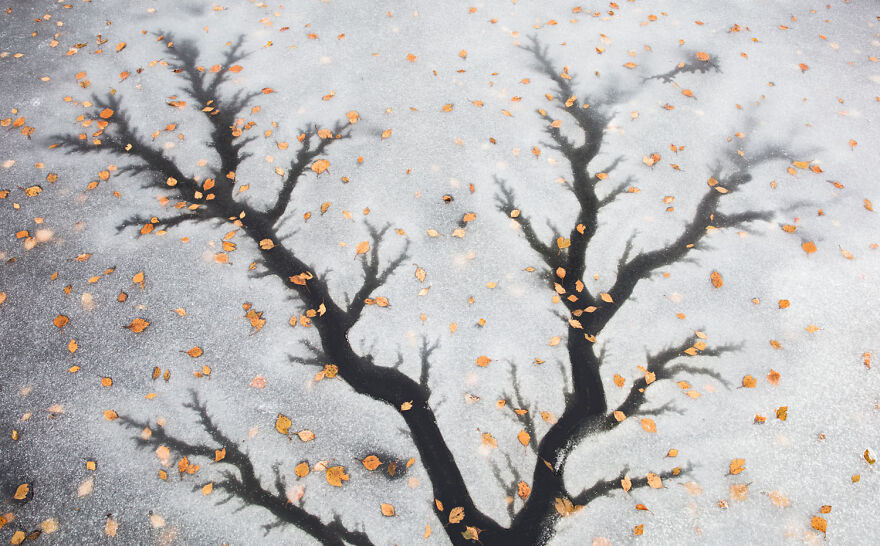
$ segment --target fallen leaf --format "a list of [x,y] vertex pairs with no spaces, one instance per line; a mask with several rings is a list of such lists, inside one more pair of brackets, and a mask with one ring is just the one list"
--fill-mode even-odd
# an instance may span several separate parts
[[292,425],[292,422],[290,418],[284,415],[279,413],[276,420],[275,427],[278,432],[284,435],[287,435]]
[[456,524],[462,521],[465,516],[465,512],[464,508],[459,506],[460,507],[455,507],[450,510],[448,520],[450,524]]
[[736,475],[742,473],[746,469],[745,464],[745,459],[734,459],[730,462],[729,469],[730,474]]
[[326,469],[326,479],[328,483],[336,487],[342,487],[342,481],[349,481],[349,475],[345,474],[345,470],[343,466],[334,466]]

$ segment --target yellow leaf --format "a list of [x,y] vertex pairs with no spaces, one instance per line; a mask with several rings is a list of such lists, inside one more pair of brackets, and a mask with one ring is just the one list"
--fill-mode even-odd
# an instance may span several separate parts
[[342,481],[349,481],[349,475],[345,474],[345,470],[343,466],[334,466],[326,469],[326,478],[327,482],[336,487],[342,487]]
[[282,434],[287,435],[291,426],[292,426],[292,422],[290,418],[284,415],[279,413],[275,423],[275,427],[278,432]]
[[382,132],[381,137],[382,139],[386,139],[390,137],[392,133],[392,129],[387,129]]
[[125,43],[127,42],[119,42],[116,46],[115,48],[116,52],[119,52],[125,48],[127,44]]
[[613,303],[613,299],[611,295],[607,293],[600,293],[600,297],[604,302],[609,303]]
[[268,250],[273,249],[275,245],[273,241],[272,240],[267,238],[268,239],[264,239],[260,240],[259,244],[260,248],[264,250]]
[[413,406],[411,401],[406,401],[401,404],[400,409],[401,407],[401,411],[406,411],[411,410]]
[[107,421],[112,421],[118,418],[118,415],[116,411],[112,410],[105,410],[103,411],[103,415]]
[[315,435],[312,431],[308,430],[304,430],[297,433],[297,435],[302,442],[308,442],[315,439]]
[[652,488],[657,489],[662,488],[663,485],[660,476],[654,473],[648,473],[646,477],[648,485]]
[[560,250],[561,249],[568,248],[571,244],[570,240],[560,236],[560,237],[557,238],[557,244]]
[[356,255],[359,255],[364,254],[369,251],[370,247],[369,242],[367,241],[362,241],[357,245],[356,250]]
[[656,433],[657,431],[656,423],[652,419],[648,418],[644,418],[640,421],[643,429],[647,432],[652,433]]
[[296,465],[294,469],[295,475],[301,478],[304,477],[310,473],[310,468],[308,462],[304,461]]
[[387,517],[391,517],[395,515],[395,510],[392,504],[381,503],[381,512],[383,516]]
[[213,482],[209,482],[208,484],[204,485],[201,489],[202,494],[205,495],[209,495],[213,490]]

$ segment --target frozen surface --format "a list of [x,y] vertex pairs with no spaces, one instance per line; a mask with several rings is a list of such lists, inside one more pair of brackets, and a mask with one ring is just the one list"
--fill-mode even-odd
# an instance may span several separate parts
[[[303,340],[321,346],[317,328],[287,323],[308,310],[284,280],[265,273],[258,244],[229,222],[188,223],[137,237],[142,224],[117,231],[132,216],[170,216],[180,198],[153,173],[119,173],[130,160],[110,153],[64,154],[59,135],[94,137],[87,102],[116,96],[141,139],[165,153],[187,177],[209,178],[220,163],[201,104],[187,96],[168,47],[192,42],[207,73],[241,35],[246,53],[219,93],[259,92],[240,116],[255,138],[233,181],[236,197],[259,211],[271,205],[299,149],[297,134],[358,115],[348,137],[326,147],[327,172],[302,175],[275,241],[309,264],[341,307],[362,282],[356,248],[372,226],[390,225],[378,256],[387,264],[409,244],[405,261],[370,297],[386,297],[389,307],[368,306],[347,337],[357,353],[419,380],[422,340],[438,345],[430,356],[430,406],[477,508],[504,528],[524,501],[504,490],[521,479],[530,483],[539,457],[522,443],[512,371],[538,441],[565,409],[571,359],[566,347],[570,318],[518,223],[495,208],[502,179],[541,240],[561,256],[555,237],[570,233],[578,213],[569,159],[552,145],[541,108],[577,146],[584,138],[551,81],[524,46],[538,39],[558,73],[569,75],[578,100],[610,114],[591,175],[623,159],[595,188],[600,199],[620,184],[631,188],[599,211],[597,233],[586,252],[585,290],[596,295],[611,289],[628,239],[634,256],[670,245],[690,222],[711,176],[730,171],[741,150],[752,180],[719,204],[722,214],[768,211],[762,219],[703,235],[698,248],[642,280],[595,341],[609,413],[620,405],[651,354],[703,332],[709,347],[737,346],[719,357],[681,361],[711,368],[714,375],[686,373],[649,385],[645,410],[667,407],[659,415],[633,415],[609,432],[587,435],[566,457],[564,484],[572,496],[599,480],[687,469],[658,489],[618,487],[567,517],[550,517],[545,527],[552,544],[801,544],[874,544],[880,531],[876,510],[880,497],[879,455],[880,241],[876,113],[880,105],[880,46],[876,5],[865,1],[819,3],[626,1],[589,5],[548,2],[373,2],[335,0],[276,3],[17,1],[0,16],[0,260],[0,467],[2,542],[42,528],[41,542],[152,544],[305,544],[314,539],[261,508],[201,487],[221,480],[230,466],[197,456],[195,474],[178,473],[179,452],[164,466],[152,445],[140,450],[127,418],[186,441],[216,446],[185,405],[196,391],[220,430],[247,454],[266,489],[274,491],[274,466],[286,482],[285,494],[313,515],[366,533],[375,544],[449,544],[429,476],[398,408],[359,394],[340,377],[316,380],[317,367],[289,360],[312,357]],[[394,477],[360,463],[368,454],[399,462]],[[326,481],[321,466],[343,465],[351,478],[338,488]],[[787,156],[759,164],[748,161],[773,145]],[[245,303],[267,320],[258,332],[245,317]],[[293,420],[288,438],[274,428],[279,413]],[[707,69],[659,79],[682,63]],[[237,247],[217,263],[229,230]],[[142,333],[123,328],[139,317],[151,323]],[[294,468],[304,460],[314,471],[298,480]],[[642,417],[655,421],[656,433],[639,426]],[[316,435],[304,443],[295,433],[303,429]],[[394,505],[394,517],[383,516],[381,504]]]

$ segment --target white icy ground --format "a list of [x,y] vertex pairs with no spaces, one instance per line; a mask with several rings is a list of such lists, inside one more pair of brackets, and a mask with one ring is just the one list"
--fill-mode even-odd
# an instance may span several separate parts
[[[267,202],[295,151],[295,136],[308,122],[327,127],[353,109],[361,114],[350,139],[329,147],[330,174],[306,175],[294,195],[287,242],[318,272],[329,271],[333,293],[354,292],[360,273],[353,246],[367,238],[363,220],[404,230],[411,243],[409,260],[377,294],[390,298],[390,309],[368,308],[350,339],[385,365],[404,355],[403,369],[417,376],[419,336],[441,339],[430,374],[438,419],[479,508],[506,525],[506,500],[491,471],[505,451],[529,481],[536,458],[515,439],[521,425],[494,403],[511,391],[509,369],[515,365],[534,410],[562,413],[562,383],[557,360],[567,363],[565,344],[548,345],[567,330],[545,282],[524,268],[541,264],[510,220],[494,209],[495,175],[508,181],[547,242],[546,219],[568,232],[577,203],[556,180],[569,175],[567,162],[547,146],[537,108],[545,108],[573,132],[573,122],[543,97],[554,88],[519,44],[538,37],[559,67],[568,66],[581,99],[612,89],[621,94],[593,173],[623,154],[625,161],[604,183],[609,189],[631,174],[638,189],[604,210],[588,259],[588,288],[608,288],[625,241],[635,231],[635,249],[654,249],[675,237],[729,146],[751,151],[775,141],[825,172],[788,174],[785,161],[762,165],[745,191],[722,201],[724,210],[770,209],[775,219],[708,236],[709,247],[642,284],[598,341],[608,352],[602,373],[611,408],[623,398],[611,377],[637,378],[645,354],[704,330],[710,346],[742,343],[742,350],[704,362],[724,375],[732,389],[706,376],[682,376],[703,396],[691,400],[672,381],[650,388],[655,407],[671,399],[684,413],[656,416],[657,434],[648,434],[633,418],[608,435],[589,438],[572,452],[566,481],[573,492],[629,467],[632,477],[692,464],[692,472],[659,490],[617,491],[558,523],[552,544],[646,541],[652,544],[800,543],[867,544],[876,541],[880,477],[862,453],[877,457],[880,264],[880,225],[863,200],[880,204],[873,167],[880,139],[871,124],[880,102],[876,5],[864,1],[820,3],[620,1],[620,7],[546,2],[395,2],[383,6],[357,0],[295,3],[71,2],[69,6],[48,2],[18,3],[0,17],[2,118],[23,116],[36,130],[29,141],[16,128],[0,133],[0,184],[0,259],[0,366],[2,498],[10,499],[18,483],[33,482],[35,498],[22,508],[4,499],[0,513],[14,512],[16,520],[0,530],[0,541],[56,517],[59,530],[38,540],[64,544],[102,542],[108,513],[120,524],[115,541],[127,544],[305,544],[310,539],[291,525],[264,532],[269,513],[192,490],[220,475],[206,460],[196,477],[156,479],[160,465],[152,450],[137,450],[130,431],[102,417],[107,408],[141,420],[167,419],[167,430],[192,441],[207,438],[182,405],[195,388],[228,436],[243,441],[270,486],[275,462],[293,484],[295,463],[328,460],[346,466],[352,480],[335,489],[318,473],[305,478],[304,506],[328,521],[336,512],[349,527],[363,526],[376,544],[447,543],[441,524],[432,513],[430,482],[418,461],[404,478],[389,482],[357,461],[372,452],[418,457],[395,411],[351,392],[340,380],[313,383],[314,368],[288,364],[288,354],[306,355],[298,340],[317,334],[286,324],[291,314],[304,311],[274,279],[247,276],[257,252],[240,234],[229,266],[212,263],[227,227],[185,224],[161,238],[114,229],[128,215],[158,213],[157,190],[140,189],[142,180],[118,176],[88,192],[85,186],[118,157],[70,156],[49,149],[52,133],[77,132],[82,101],[115,89],[144,137],[175,122],[177,130],[156,139],[189,173],[203,173],[198,160],[214,161],[205,123],[162,60],[168,60],[155,31],[197,41],[205,67],[221,62],[224,43],[244,33],[250,55],[225,90],[275,90],[258,98],[253,156],[237,172],[251,202]],[[711,53],[722,72],[677,75],[675,84],[641,78],[670,70],[699,51]],[[278,412],[317,435],[313,442],[288,441],[272,428]],[[249,301],[269,322],[251,336],[241,304]],[[51,229],[50,239],[27,251],[15,232]],[[827,537],[809,526],[823,505],[829,505]],[[477,213],[464,238],[450,237],[465,212]],[[140,336],[120,328],[137,316],[152,322]],[[402,247],[403,237],[390,233],[382,252],[389,258]],[[170,383],[151,381],[153,365],[173,371]],[[483,431],[498,439],[499,450],[480,449]],[[165,106],[173,94],[190,103],[184,112]],[[731,499],[734,484],[749,484],[746,500]],[[746,471],[729,476],[729,462],[745,458]],[[62,331],[51,324],[59,312],[72,320]],[[206,351],[197,361],[181,353],[194,345]],[[738,388],[745,374],[759,379],[755,389]],[[710,271],[723,273],[724,287],[711,288]],[[130,284],[139,270],[146,273],[146,290]],[[397,516],[382,517],[379,503],[393,503]],[[651,169],[641,159],[655,151],[663,158]],[[267,378],[265,390],[247,386],[257,374]],[[203,364],[212,367],[211,379],[192,377]],[[36,183],[45,191],[27,198],[21,189]],[[787,497],[788,508],[770,502],[771,491]],[[81,498],[76,491],[91,478],[94,491]],[[776,387],[764,379],[772,368],[782,376]],[[88,279],[115,265],[116,271],[92,284]],[[486,369],[474,365],[479,354],[494,359]],[[83,70],[91,85],[83,90],[74,76]],[[413,277],[417,265],[428,272],[425,284]],[[800,245],[809,240],[819,249],[808,256]],[[874,354],[874,369],[862,364],[866,351]],[[787,421],[774,418],[780,406],[788,406]],[[99,386],[102,375],[115,379],[111,389]],[[125,305],[115,302],[120,289],[130,294]],[[64,55],[76,43],[88,43],[75,55]]]

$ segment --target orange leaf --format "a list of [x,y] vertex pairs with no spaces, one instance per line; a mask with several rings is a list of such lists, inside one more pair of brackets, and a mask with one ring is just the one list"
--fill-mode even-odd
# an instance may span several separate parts
[[382,464],[380,459],[375,455],[370,455],[364,459],[362,463],[367,470],[372,471],[379,467]]
[[523,446],[527,446],[529,444],[530,440],[530,435],[524,430],[522,430],[518,433],[517,438],[519,441]]
[[184,352],[190,357],[195,358],[199,357],[203,354],[203,350],[199,347],[195,346],[190,349]]
[[449,523],[454,524],[461,522],[464,518],[465,512],[463,507],[455,507],[450,510],[449,515]]
[[657,431],[656,423],[652,419],[648,418],[642,418],[641,421],[641,425],[643,429],[647,432],[652,433],[656,433]]
[[380,506],[382,515],[386,517],[391,517],[395,515],[395,510],[392,504],[382,503]]
[[296,465],[294,471],[297,476],[301,478],[309,474],[310,468],[308,462],[304,461]]
[[802,244],[802,246],[803,250],[808,254],[813,253],[817,251],[817,247],[813,241],[809,241]]
[[364,254],[370,250],[370,246],[368,241],[362,241],[357,245],[356,250],[356,255],[359,255]]
[[476,362],[477,365],[481,367],[485,367],[490,363],[492,359],[484,355],[480,355],[482,356],[477,357]]
[[745,470],[745,459],[733,459],[730,463],[729,468],[730,474],[734,475],[739,474]]
[[122,327],[128,329],[131,331],[136,333],[140,333],[144,331],[148,327],[150,323],[142,318],[136,318],[127,326]]
[[342,481],[349,481],[349,475],[345,474],[345,470],[343,466],[334,466],[326,469],[326,479],[328,483],[336,487],[342,487]]
[[723,279],[721,274],[717,270],[713,270],[710,275],[710,279],[714,288],[721,288],[723,285]]
[[292,426],[292,422],[290,418],[284,415],[279,413],[276,419],[275,427],[278,432],[284,435],[287,435],[291,426]]

